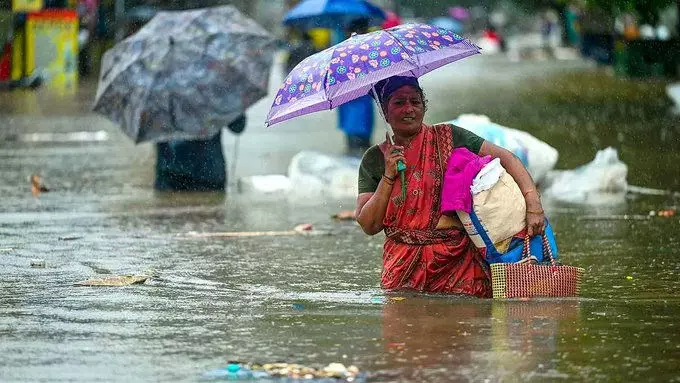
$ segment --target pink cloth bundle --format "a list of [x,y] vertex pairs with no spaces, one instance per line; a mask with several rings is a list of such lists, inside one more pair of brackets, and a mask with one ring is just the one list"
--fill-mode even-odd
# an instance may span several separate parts
[[470,213],[472,209],[472,197],[470,189],[474,179],[481,169],[492,160],[491,156],[480,156],[463,147],[460,147],[453,150],[448,161],[443,183],[441,197],[441,213],[448,215],[454,215],[456,210]]

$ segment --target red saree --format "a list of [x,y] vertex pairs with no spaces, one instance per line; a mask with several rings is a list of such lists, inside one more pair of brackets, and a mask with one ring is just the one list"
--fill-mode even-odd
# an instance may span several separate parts
[[[383,266],[381,282],[384,289],[412,289],[423,292],[463,294],[484,297],[491,297],[491,285],[489,268],[463,229],[454,228],[448,229],[436,229],[440,216],[440,194],[447,161],[453,148],[451,127],[447,125],[424,126],[405,149],[407,168],[406,172],[407,196],[405,202],[401,197],[401,185],[398,177],[394,185],[384,220],[386,238],[384,243]],[[384,151],[386,146],[383,144],[379,147]]]

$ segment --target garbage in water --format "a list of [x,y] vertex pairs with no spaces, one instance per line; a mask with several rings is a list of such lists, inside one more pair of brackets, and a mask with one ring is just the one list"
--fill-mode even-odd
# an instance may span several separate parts
[[30,177],[31,189],[33,196],[36,197],[41,193],[48,192],[51,190],[45,186],[42,184],[41,177],[37,174],[32,174]]
[[356,220],[355,211],[353,210],[344,210],[332,215],[331,218],[337,220]]
[[675,106],[673,111],[676,115],[680,115],[680,83],[675,83],[667,86],[666,89],[667,94],[672,101],[674,102]]
[[677,212],[675,208],[671,209],[667,209],[661,210],[656,211],[652,210],[649,212],[649,216],[670,217],[675,216],[676,212]]
[[580,216],[576,219],[581,220],[649,220],[656,217],[668,218],[676,216],[677,211],[674,207],[669,209],[655,210],[650,210],[647,215],[639,214],[608,215],[588,215]]
[[106,131],[101,130],[99,131],[81,131],[60,133],[58,132],[39,132],[19,135],[18,137],[10,137],[10,140],[17,140],[27,142],[97,142],[106,141],[110,138]]
[[127,286],[135,284],[141,284],[147,281],[151,277],[148,275],[118,275],[114,276],[108,276],[100,278],[95,278],[77,282],[73,285],[80,286],[109,286],[114,287],[123,286]]
[[0,252],[8,252],[13,251],[13,248],[0,248]]
[[287,172],[292,184],[291,192],[297,197],[316,196],[326,196],[339,199],[346,198],[356,198],[358,191],[358,171],[361,159],[352,157],[335,157],[312,151],[302,151],[295,155],[292,159]]
[[[264,194],[283,193],[288,197],[302,201],[320,197],[328,197],[338,199],[355,199],[358,192],[358,172],[361,159],[354,157],[345,157],[333,156],[312,151],[301,151],[292,158],[288,168],[288,175],[261,175],[241,178],[238,182],[238,191],[244,193],[258,192]],[[558,157],[558,151],[546,143],[525,132],[505,127],[490,121],[488,117],[467,114],[449,122],[467,129],[489,141],[513,152],[524,164],[535,181],[539,183],[556,164]]]
[[594,160],[573,170],[551,171],[546,177],[547,188],[543,192],[544,196],[552,198],[558,201],[583,204],[614,204],[624,202],[628,186],[626,178],[628,169],[626,164],[619,160],[616,149],[609,147],[597,152]]
[[312,235],[328,235],[333,234],[327,230],[318,230],[314,228],[312,224],[306,223],[297,225],[292,230],[278,231],[263,231],[241,232],[188,232],[182,235],[187,237],[200,238],[222,237],[227,238],[249,237],[272,236]]
[[274,174],[272,175],[261,175],[239,178],[237,185],[237,189],[239,193],[247,194],[257,192],[266,194],[281,193],[288,193],[292,186],[291,180],[285,175]]
[[577,217],[577,220],[581,221],[582,220],[588,221],[589,220],[596,221],[619,220],[648,220],[652,217],[648,215],[634,215],[625,214],[621,215],[586,215]]
[[309,232],[313,230],[313,228],[312,224],[307,224],[309,223],[305,224],[300,224],[294,227],[294,231],[297,232],[302,233]]
[[680,192],[669,190],[664,190],[652,188],[638,186],[632,185],[628,185],[628,192],[637,194],[646,195],[664,196],[668,196],[676,198],[680,198]]
[[337,199],[355,199],[358,192],[358,171],[360,163],[360,159],[352,157],[336,157],[312,151],[303,151],[298,153],[292,158],[288,168],[288,175],[264,175],[245,177],[238,180],[238,190],[242,193],[251,193],[255,192],[265,194],[282,193],[288,197],[300,201],[317,201],[313,198],[324,197],[329,197]]
[[508,150],[514,154],[521,160],[536,183],[540,184],[547,173],[555,167],[559,156],[558,151],[550,145],[523,131],[506,127],[491,121],[486,115],[462,114],[457,118],[448,122],[461,127],[474,133],[492,143]]
[[252,363],[229,362],[226,367],[207,372],[203,374],[203,378],[214,379],[243,380],[280,379],[287,382],[301,380],[308,382],[361,382],[365,381],[365,377],[356,366],[353,365],[346,367],[341,363],[331,363],[324,367],[320,368],[309,367],[297,364],[285,363],[268,363],[264,364]]
[[35,268],[45,268],[46,266],[45,261],[43,260],[34,260],[30,262],[30,267]]
[[64,236],[62,237],[58,237],[58,240],[63,241],[70,241],[84,238],[81,236]]

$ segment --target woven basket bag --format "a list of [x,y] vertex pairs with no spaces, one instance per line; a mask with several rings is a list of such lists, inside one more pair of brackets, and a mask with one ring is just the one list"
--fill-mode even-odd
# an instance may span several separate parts
[[525,237],[521,261],[517,263],[497,263],[491,264],[493,298],[521,298],[544,297],[570,297],[579,296],[584,269],[572,266],[557,265],[554,259],[547,239],[544,234],[543,243],[544,255],[550,259],[551,265],[532,264],[529,260],[531,259],[531,252],[529,244],[529,236]]

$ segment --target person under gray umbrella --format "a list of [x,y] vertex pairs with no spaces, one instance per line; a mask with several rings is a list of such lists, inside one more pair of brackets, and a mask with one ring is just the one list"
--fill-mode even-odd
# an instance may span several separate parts
[[95,104],[93,109],[119,125],[126,134],[137,143],[158,142],[157,188],[163,190],[223,190],[226,170],[214,172],[198,163],[206,162],[218,169],[225,162],[221,151],[220,134],[224,127],[246,125],[243,120],[246,109],[267,94],[269,73],[274,55],[274,40],[269,32],[231,6],[222,6],[195,10],[160,12],[137,32],[117,44],[104,55]]
[[[221,140],[221,131],[208,140],[178,140],[156,143],[156,178],[154,184],[155,189],[161,191],[223,191],[227,182],[226,163],[223,152]],[[246,116],[244,114],[228,125],[229,130],[236,134],[241,134],[246,126]]]

